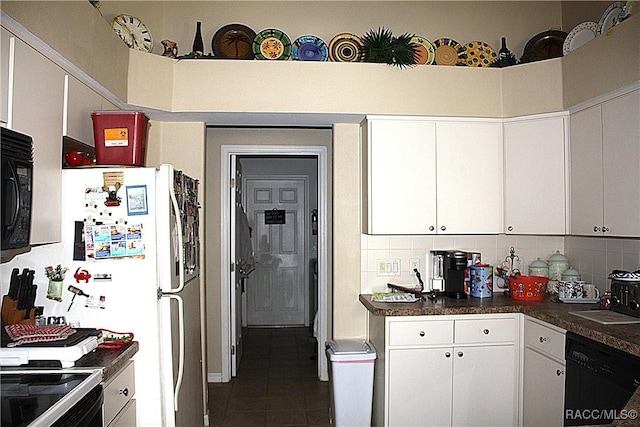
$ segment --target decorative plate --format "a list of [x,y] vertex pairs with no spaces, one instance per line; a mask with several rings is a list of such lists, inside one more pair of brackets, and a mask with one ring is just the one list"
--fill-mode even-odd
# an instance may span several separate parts
[[229,24],[218,29],[212,40],[212,51],[216,57],[234,59],[254,59],[254,54],[252,48],[252,44],[257,34],[250,28],[241,24]]
[[328,49],[326,43],[321,39],[312,35],[305,35],[298,38],[293,42],[291,56],[293,60],[310,61],[328,61]]
[[524,53],[525,57],[535,56],[535,61],[549,59],[563,56],[563,46],[564,42],[567,37],[567,32],[556,30],[549,30],[539,33],[530,39],[525,46]]
[[463,55],[464,55],[464,49],[462,45],[453,39],[447,38],[440,38],[433,43],[435,50],[435,59],[434,64],[439,65],[466,65]]
[[598,23],[598,34],[603,34],[610,28],[617,24],[617,19],[620,13],[624,13],[625,2],[620,1],[616,1],[608,6]]
[[364,57],[364,43],[360,37],[351,33],[341,33],[333,37],[330,42],[328,48],[329,59],[334,62],[362,62]]
[[497,55],[491,46],[481,41],[473,41],[464,45],[465,62],[467,66],[478,67],[489,67],[491,63],[497,59]]
[[429,65],[434,63],[435,57],[435,49],[431,42],[425,38],[421,36],[415,36],[411,38],[411,43],[416,47],[417,53],[417,65]]
[[563,54],[565,55],[595,38],[598,34],[598,24],[589,21],[579,24],[571,30],[564,42],[563,47]]
[[253,41],[252,49],[256,59],[265,60],[286,60],[290,58],[292,48],[290,39],[287,34],[277,29],[265,29],[256,35]]

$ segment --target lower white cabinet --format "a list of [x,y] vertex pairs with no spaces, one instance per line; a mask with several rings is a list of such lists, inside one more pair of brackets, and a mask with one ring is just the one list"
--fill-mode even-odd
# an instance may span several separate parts
[[565,364],[564,354],[565,331],[556,327],[535,319],[525,317],[524,326],[524,346],[522,398],[523,406],[522,414],[523,426],[563,426],[564,414]]
[[374,384],[373,425],[396,426],[512,426],[518,424],[519,319],[517,314],[493,314],[487,315],[378,317],[370,315],[369,338],[377,349],[378,355]]
[[135,393],[134,361],[130,361],[117,375],[104,385],[103,424],[108,427],[125,426],[131,427],[136,425],[136,405],[134,397]]

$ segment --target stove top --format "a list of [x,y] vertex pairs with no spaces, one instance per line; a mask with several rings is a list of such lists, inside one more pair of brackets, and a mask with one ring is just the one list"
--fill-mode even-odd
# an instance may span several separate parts
[[102,341],[102,332],[92,328],[77,328],[74,334],[64,340],[47,342],[31,343],[27,343],[14,347],[7,347],[11,340],[2,327],[2,339],[0,343],[0,366],[25,366],[48,367],[61,367],[66,368],[74,366],[76,361],[86,354],[94,350]]

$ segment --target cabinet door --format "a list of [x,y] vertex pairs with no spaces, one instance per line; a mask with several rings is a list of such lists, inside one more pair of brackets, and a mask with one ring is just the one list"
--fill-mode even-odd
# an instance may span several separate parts
[[602,164],[602,130],[601,107],[595,106],[570,115],[570,155],[571,163],[570,174],[571,234],[576,235],[600,235],[603,222],[603,191],[602,175],[603,171]]
[[61,184],[63,103],[64,89],[64,71],[52,62],[18,39],[15,39],[15,56],[12,129],[30,135],[33,139],[34,163],[33,208],[31,239],[32,244],[59,242],[61,238]]
[[436,189],[435,174],[435,126],[432,122],[412,120],[369,120],[368,128],[368,232],[372,234],[427,234],[434,233],[429,227],[435,228],[436,221],[435,212]]
[[518,416],[517,409],[517,378],[515,345],[507,346],[490,346],[454,347],[453,396],[453,426],[512,426],[517,425]]
[[543,355],[530,348],[525,348],[524,353],[523,398],[523,426],[562,426],[564,418],[564,399],[565,365]]
[[607,102],[602,105],[603,141],[604,215],[605,235],[617,236],[636,237],[640,236],[640,89]]
[[451,424],[451,412],[453,348],[430,348],[428,349],[393,349],[389,351],[388,391],[388,426],[447,426]]
[[91,113],[102,109],[103,99],[100,95],[72,76],[67,76],[67,102],[65,135],[91,146],[95,146]]
[[11,56],[10,47],[12,35],[8,31],[1,27],[0,32],[0,104],[0,121],[4,126],[8,123],[9,95],[9,87],[10,83],[9,79],[10,73],[10,66],[12,63],[10,56]]
[[565,117],[552,117],[504,123],[505,177],[505,232],[517,234],[555,234],[564,235],[566,231],[565,152]]
[[437,232],[441,234],[494,234],[502,232],[503,227],[502,204],[503,174],[502,125],[498,123],[464,122],[437,123]]

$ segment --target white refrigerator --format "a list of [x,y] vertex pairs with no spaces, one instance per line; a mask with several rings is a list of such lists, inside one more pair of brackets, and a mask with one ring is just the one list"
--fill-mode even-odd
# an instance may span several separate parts
[[[199,274],[199,226],[198,181],[188,177],[170,165],[163,165],[159,168],[99,168],[67,169],[63,171],[63,265],[69,267],[62,301],[55,304],[52,312],[48,303],[46,315],[64,315],[70,323],[79,322],[81,327],[103,328],[116,332],[132,332],[140,350],[135,356],[135,394],[138,426],[201,426],[208,422],[206,414],[207,385],[205,375],[203,343],[204,317],[201,312],[202,286]],[[74,296],[67,288],[72,284],[90,296]],[[74,279],[75,273],[91,274],[89,281]]]

